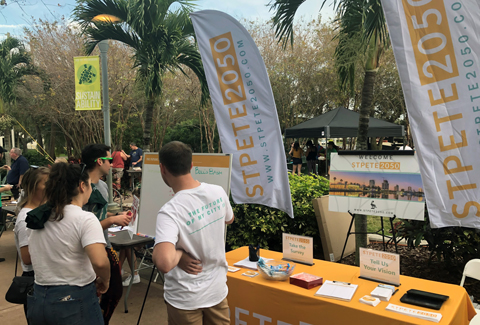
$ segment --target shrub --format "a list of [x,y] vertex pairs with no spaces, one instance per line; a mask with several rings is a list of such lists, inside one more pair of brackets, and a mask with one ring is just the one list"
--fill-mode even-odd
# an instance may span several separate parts
[[427,209],[425,209],[424,221],[404,220],[398,230],[398,235],[405,238],[409,247],[417,247],[423,238],[428,243],[430,254],[430,260],[435,257],[439,261],[443,261],[447,268],[452,268],[452,270],[461,270],[466,263],[473,258],[477,258],[480,254],[480,237],[477,229],[472,228],[458,227],[431,228]]
[[48,160],[41,154],[38,151],[34,150],[29,150],[23,154],[29,163],[30,165],[45,166],[51,165],[52,163]]
[[282,251],[282,232],[298,235],[309,236],[314,238],[314,257],[322,256],[320,237],[317,223],[313,207],[312,200],[322,196],[328,194],[329,185],[328,180],[322,177],[314,177],[306,175],[296,176],[289,174],[289,180],[295,219],[291,219],[288,215],[280,210],[261,205],[253,204],[235,204],[232,202],[233,211],[235,216],[235,222],[228,228],[227,237],[227,249],[235,249],[242,246],[253,245],[260,245],[261,248],[278,251]]

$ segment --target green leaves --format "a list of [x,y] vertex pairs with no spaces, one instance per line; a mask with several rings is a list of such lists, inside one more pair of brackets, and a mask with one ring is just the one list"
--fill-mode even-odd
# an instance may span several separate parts
[[[193,27],[189,15],[194,6],[192,1],[186,0],[91,0],[77,5],[73,14],[82,27],[84,34],[88,36],[86,47],[87,53],[91,53],[95,47],[100,41],[109,39],[121,42],[129,46],[133,52],[133,68],[137,68],[137,76],[136,81],[143,87],[147,101],[145,117],[144,142],[144,150],[149,151],[150,147],[150,136],[154,103],[162,95],[163,87],[163,79],[168,72],[185,74],[184,67],[191,69],[200,81],[202,96],[201,104],[206,104],[208,97],[208,88],[201,58],[196,45],[193,41]],[[121,23],[114,24],[112,20],[96,21],[95,16],[106,14],[120,19]]]
[[309,236],[314,238],[314,253],[317,257],[320,253],[320,239],[318,227],[312,203],[312,199],[328,194],[329,184],[327,179],[321,177],[317,178],[308,175],[296,176],[289,175],[289,179],[295,218],[291,219],[287,214],[279,210],[260,205],[250,204],[232,204],[235,217],[235,222],[228,228],[227,235],[227,244],[228,248],[233,249],[250,244],[259,245],[261,248],[282,251],[282,232],[299,235]]
[[403,220],[398,230],[398,236],[406,239],[409,247],[418,247],[422,240],[428,241],[431,259],[435,257],[439,261],[443,261],[447,268],[458,269],[462,269],[464,264],[470,259],[479,257],[480,251],[480,237],[476,229],[459,227],[431,228],[428,215],[428,210],[425,209],[425,221]]

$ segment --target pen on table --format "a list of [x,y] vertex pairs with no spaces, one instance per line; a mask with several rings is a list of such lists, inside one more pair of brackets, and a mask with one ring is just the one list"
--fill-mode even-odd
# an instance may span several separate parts
[[398,287],[392,294],[392,296],[396,294],[395,293],[399,291]]
[[333,283],[337,283],[347,285],[351,285],[351,283],[344,282],[340,281],[333,281]]

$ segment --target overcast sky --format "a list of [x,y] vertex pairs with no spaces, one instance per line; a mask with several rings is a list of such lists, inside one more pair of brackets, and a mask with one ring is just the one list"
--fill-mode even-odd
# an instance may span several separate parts
[[[46,19],[50,21],[58,20],[63,16],[69,19],[75,6],[75,0],[19,0],[20,5],[7,0],[7,6],[0,9],[0,39],[4,38],[7,32],[15,36],[21,36],[23,27],[28,27],[32,22],[32,18],[39,19]],[[272,14],[266,6],[271,0],[197,0],[198,10],[207,9],[213,9],[225,12],[238,19],[254,19],[267,20],[271,18]],[[303,17],[308,20],[317,18],[322,0],[307,0],[300,8],[295,18]],[[333,11],[330,5],[326,5],[322,11],[322,17],[329,20],[333,15]]]

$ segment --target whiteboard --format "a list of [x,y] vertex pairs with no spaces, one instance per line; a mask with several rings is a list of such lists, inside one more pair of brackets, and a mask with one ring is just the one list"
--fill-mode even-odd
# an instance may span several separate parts
[[[138,233],[154,237],[156,228],[156,221],[158,212],[164,204],[168,202],[174,195],[172,189],[165,184],[162,178],[159,165],[158,153],[146,152],[143,157],[142,177],[140,201],[138,220]],[[230,185],[232,162],[232,155],[228,154],[198,154],[194,153],[192,158],[193,166],[191,173],[193,178],[201,182],[222,186],[229,196],[230,191]]]

